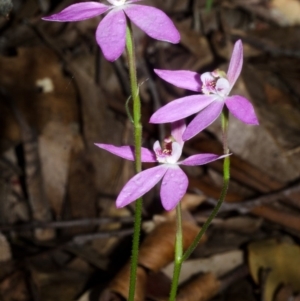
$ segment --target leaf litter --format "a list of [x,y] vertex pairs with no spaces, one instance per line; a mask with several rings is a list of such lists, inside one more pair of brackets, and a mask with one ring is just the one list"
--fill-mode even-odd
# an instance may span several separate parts
[[[73,2],[66,1],[56,4],[46,0],[34,1],[15,1],[13,9],[9,0],[1,7],[0,28],[1,34],[0,57],[0,99],[1,117],[0,146],[1,154],[0,217],[1,251],[0,296],[1,300],[89,300],[93,297],[103,300],[113,297],[120,300],[115,284],[121,282],[121,293],[126,299],[128,266],[132,228],[132,208],[120,209],[116,212],[115,201],[120,189],[133,174],[133,165],[97,150],[93,144],[98,141],[120,145],[132,144],[132,128],[128,122],[124,105],[128,96],[129,86],[126,76],[127,63],[124,56],[111,65],[106,62],[94,40],[94,33],[99,19],[67,24],[48,23],[41,21],[41,17],[57,12]],[[232,152],[232,185],[222,210],[186,265],[186,279],[180,287],[178,300],[288,300],[292,295],[297,301],[300,282],[298,265],[300,236],[299,200],[300,92],[298,85],[300,51],[298,2],[294,0],[282,1],[214,1],[210,12],[205,11],[205,1],[164,1],[148,0],[149,4],[159,7],[171,16],[182,36],[181,44],[174,46],[154,41],[137,31],[136,40],[139,57],[137,67],[141,79],[150,78],[142,86],[144,146],[149,148],[155,141],[164,137],[171,130],[166,126],[157,128],[147,122],[155,109],[189,93],[158,79],[152,69],[187,70],[202,73],[215,68],[226,70],[234,42],[241,38],[245,47],[244,68],[234,92],[248,98],[253,103],[260,122],[260,128],[241,128],[241,123],[232,117],[229,132],[229,146]],[[158,191],[152,191],[145,196],[144,207],[145,232],[141,246],[140,284],[138,288],[140,300],[167,300],[170,280],[162,271],[173,259],[173,212],[164,213],[159,201]],[[216,161],[205,167],[184,168],[189,180],[189,192],[184,198],[184,219],[192,229],[201,227],[219,194],[220,188],[221,163]],[[186,144],[184,158],[200,152],[219,153],[221,146],[217,122]],[[217,257],[220,262],[215,270],[214,263]],[[255,283],[249,278],[248,266]],[[284,242],[286,237],[294,243]],[[227,262],[229,253],[233,260]]]

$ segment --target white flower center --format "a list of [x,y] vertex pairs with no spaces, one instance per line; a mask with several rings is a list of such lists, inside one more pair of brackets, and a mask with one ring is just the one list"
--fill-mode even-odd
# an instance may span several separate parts
[[211,94],[215,94],[224,97],[228,95],[230,91],[230,85],[228,81],[224,72],[216,70],[216,71],[211,72],[207,72],[201,75],[202,87],[202,92],[207,95]]
[[113,5],[116,6],[121,6],[125,4],[126,0],[106,0],[109,2]]
[[163,145],[163,148],[161,148],[160,143],[157,141],[155,142],[153,147],[156,157],[157,161],[160,163],[176,164],[181,155],[182,151],[182,146],[178,144],[179,143],[173,141],[169,138],[165,138]]

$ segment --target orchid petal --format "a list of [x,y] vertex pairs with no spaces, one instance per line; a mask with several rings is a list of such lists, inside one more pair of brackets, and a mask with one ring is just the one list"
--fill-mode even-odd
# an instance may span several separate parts
[[192,91],[199,92],[201,91],[201,86],[202,86],[199,74],[195,72],[183,70],[164,70],[154,69],[154,72],[161,78],[167,82],[177,87],[185,89]]
[[182,136],[186,128],[186,124],[184,120],[183,119],[181,120],[176,121],[171,124],[171,134],[172,136],[178,144],[179,143],[183,148],[184,141],[182,140]]
[[201,84],[207,86],[211,86],[211,82],[212,84],[216,79],[217,78],[212,75],[212,72],[205,72],[200,75]]
[[183,135],[183,140],[185,141],[190,139],[196,135],[215,121],[221,113],[222,109],[224,105],[224,102],[220,100],[216,100],[204,109],[191,121],[187,127],[187,128]]
[[211,154],[207,153],[209,154],[199,154],[191,156],[180,162],[177,163],[179,164],[189,166],[194,166],[203,165],[228,156],[229,155],[225,155],[219,156],[215,154]]
[[126,17],[123,10],[113,10],[104,17],[104,19],[100,23],[97,29],[96,34],[96,39],[103,52],[104,57],[109,61],[114,61],[120,57],[125,48],[126,24]]
[[154,145],[153,146],[153,150],[156,154],[156,152],[161,152],[162,150],[161,146],[159,141],[155,141]]
[[245,98],[241,96],[237,95],[233,95],[235,96],[228,97],[226,98],[225,103],[229,110],[232,114],[234,116],[238,119],[247,124],[258,125],[259,123],[253,107],[251,103]]
[[174,100],[169,103],[158,110],[152,115],[150,119],[150,123],[162,123],[173,122],[184,118],[198,112],[209,105],[214,101],[216,97],[211,95],[193,95]]
[[181,157],[182,151],[182,147],[179,143],[175,142],[172,142],[172,151],[171,155],[167,156],[166,157],[166,163],[175,164],[176,164],[180,157]]
[[242,42],[243,41],[239,40],[235,43],[234,48],[231,57],[229,66],[227,74],[227,77],[231,87],[231,89],[234,85],[241,72],[243,63],[243,47]]
[[102,14],[107,11],[110,7],[106,5],[96,2],[90,1],[92,2],[83,2],[74,4],[69,6],[60,12],[47,17],[43,17],[42,19],[47,21],[68,22],[85,20]]
[[171,166],[166,172],[162,182],[160,194],[161,198],[162,206],[163,204],[164,209],[168,211],[174,209],[179,202],[187,191],[188,183],[188,179],[185,173],[177,166]]
[[112,4],[112,5],[117,7],[118,6],[123,6],[124,5],[126,0],[107,0],[108,2]]
[[123,188],[117,198],[116,203],[117,208],[121,208],[136,200],[140,197],[146,193],[160,181],[165,174],[168,168],[166,165],[161,165],[148,169],[139,173],[129,180]]
[[227,79],[223,78],[221,78],[217,80],[215,89],[216,89],[217,94],[224,97],[225,96],[227,96],[230,91],[230,85]]
[[125,12],[129,19],[149,36],[155,39],[170,42],[175,44],[180,41],[180,35],[178,31],[169,17],[165,13],[158,9],[153,7],[141,5],[131,4],[133,5],[129,5],[125,8]]
[[[120,147],[108,144],[99,144],[95,143],[96,146],[109,152],[120,157],[128,160],[133,161],[135,160],[135,154],[134,147],[132,146],[120,146]],[[157,161],[154,153],[148,149],[142,147],[141,150],[141,161],[144,162],[155,162]]]
[[202,84],[210,84],[210,83],[215,81],[216,79],[217,78],[212,75],[212,72],[204,72],[206,73],[202,73],[200,76],[200,79]]
[[214,94],[216,93],[215,88],[215,83],[216,79],[212,74],[211,72],[206,72],[202,74],[201,74],[200,78],[202,86],[202,92],[207,95],[210,94]]

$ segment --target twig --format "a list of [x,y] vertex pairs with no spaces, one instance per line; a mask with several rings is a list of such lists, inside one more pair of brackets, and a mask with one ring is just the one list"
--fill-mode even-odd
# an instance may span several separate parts
[[[220,210],[220,212],[224,212],[231,211],[235,210],[242,214],[246,214],[250,212],[255,208],[260,206],[264,204],[268,204],[275,201],[276,200],[281,197],[288,197],[292,194],[296,192],[300,191],[300,184],[298,183],[295,184],[291,186],[275,192],[263,195],[259,197],[246,200],[240,203],[224,203]],[[213,205],[215,205],[217,201],[218,200],[216,200],[212,198],[207,198],[207,202],[208,202]],[[197,194],[202,195],[202,192],[198,189],[194,189],[194,190]]]
[[133,234],[133,228],[129,228],[131,229],[124,229],[112,231],[89,234],[78,235],[73,238],[72,241],[73,242],[80,245],[92,240],[101,238],[101,239],[105,238],[116,237],[121,237]]
[[263,40],[259,38],[251,36],[245,35],[245,33],[240,30],[231,30],[230,33],[231,37],[235,39],[239,39],[240,38],[244,40],[242,41],[258,49],[275,56],[282,56],[298,58],[300,57],[300,50],[284,49],[279,47],[273,43],[269,41]]
[[111,217],[107,217],[83,219],[63,221],[38,222],[33,222],[20,224],[6,225],[0,225],[0,232],[17,231],[22,231],[29,230],[37,228],[54,228],[52,229],[63,228],[78,227],[85,226],[100,225],[118,222],[123,224],[132,223],[133,221],[133,217],[129,217],[115,218]]

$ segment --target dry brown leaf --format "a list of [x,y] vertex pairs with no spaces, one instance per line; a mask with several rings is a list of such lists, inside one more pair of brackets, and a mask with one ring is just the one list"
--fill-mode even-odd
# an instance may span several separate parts
[[202,275],[198,277],[189,283],[187,284],[180,290],[176,299],[178,301],[205,301],[209,300],[219,292],[220,285],[220,281],[216,278],[216,276],[211,273],[207,273],[209,274]]
[[3,280],[0,284],[0,290],[1,294],[0,297],[1,301],[12,301],[10,300],[19,301],[29,301],[30,299],[28,290],[27,285],[25,279],[26,279],[24,273],[18,271],[14,273],[13,273],[8,277]]
[[[109,289],[111,290],[118,293],[125,298],[127,298],[129,290],[129,284],[130,268],[130,264],[126,264],[123,268],[117,275],[111,283],[110,282]],[[145,290],[147,278],[147,275],[144,269],[140,267],[138,267],[137,272],[137,279],[135,295],[134,301],[143,301],[145,297]]]
[[85,268],[81,267],[76,269],[72,267],[71,268],[65,267],[52,272],[52,273],[40,271],[32,267],[31,274],[32,278],[37,290],[40,300],[47,301],[52,301],[54,300],[59,301],[74,300],[79,293],[81,292],[90,276],[90,269],[87,264]]
[[57,218],[60,219],[64,200],[66,194],[68,173],[70,154],[73,143],[74,137],[77,133],[78,129],[75,123],[71,125],[66,125],[58,121],[50,121],[45,127],[42,134],[39,138],[39,151],[46,195]]
[[[190,193],[186,193],[183,197],[181,201],[181,209],[184,211],[188,211],[193,210],[198,206],[204,202],[206,200],[206,196],[204,195],[194,194]],[[176,209],[174,209],[170,211],[166,211],[163,216],[167,216],[169,218],[175,218],[176,216]]]
[[240,232],[238,233],[243,233],[248,234],[256,232],[261,226],[263,222],[263,219],[259,218],[255,218],[247,216],[237,216],[239,217],[234,217],[222,220],[219,224],[216,224],[216,227],[230,230]]
[[275,301],[279,301],[294,300],[293,295],[293,291],[291,287],[289,286],[284,286],[276,293],[275,300]]
[[[181,34],[181,44],[185,47],[194,55],[200,60],[201,60],[201,64],[196,67],[200,68],[209,64],[213,61],[213,55],[209,45],[209,43],[206,37],[205,36],[201,36],[199,33],[192,29],[191,30],[190,25],[189,23],[187,27],[186,24],[182,23],[176,23],[177,28],[180,30]],[[198,50],[201,49],[201,51]]]
[[[94,170],[93,165],[90,160],[87,156],[82,138],[79,135],[74,139],[72,149],[70,155],[70,161],[68,182],[67,189],[69,211],[73,219],[74,218],[86,218],[95,217],[97,212],[97,203],[96,205],[97,197],[97,192],[95,187],[94,178]],[[67,233],[82,233],[86,231],[91,231],[95,226],[88,226],[75,229],[67,229]]]
[[[176,221],[168,221],[157,226],[146,238],[140,248],[139,257],[139,264],[151,270],[152,271],[157,272],[168,264],[174,260],[174,249],[175,243],[176,225]],[[192,223],[191,222],[183,221],[182,225],[183,239],[183,250],[187,249],[199,231],[199,227]]]
[[272,0],[271,3],[271,9],[272,7],[271,13],[278,22],[280,25],[284,26],[299,25],[300,23],[300,2],[297,0]]
[[10,260],[12,257],[11,250],[9,242],[8,242],[6,237],[0,232],[0,263],[6,261]]
[[0,222],[4,224],[10,224],[22,221],[29,221],[29,209],[28,204],[25,200],[21,184],[19,177],[20,171],[11,169],[11,166],[17,166],[17,158],[16,153],[14,148],[11,148],[5,152],[2,157],[2,162],[0,163],[0,167],[2,178],[3,176],[0,186]]
[[259,206],[252,209],[251,212],[258,216],[265,218],[278,224],[295,230],[300,232],[300,219],[299,215],[295,214],[288,213],[278,209],[270,207],[271,206],[261,205],[263,206]]
[[249,265],[251,274],[256,283],[259,283],[259,273],[262,269],[266,274],[264,292],[263,291],[264,296],[263,300],[268,301],[272,301],[276,290],[281,284],[290,285],[295,292],[300,290],[300,248],[298,245],[283,242],[283,243],[278,242],[275,240],[268,240],[253,243],[249,245]]
[[[239,266],[243,263],[243,252],[239,250],[235,250],[224,253],[217,254],[207,258],[202,258],[185,261],[182,265],[181,272],[179,280],[179,284],[184,282],[194,275],[202,272],[212,272],[216,277],[220,277],[224,275]],[[170,278],[172,278],[173,271],[174,265],[170,264],[162,271]]]
[[[47,124],[49,120],[55,119],[67,124],[78,121],[78,108],[73,81],[64,76],[60,61],[54,52],[44,47],[34,47],[32,48],[19,48],[17,51],[17,56],[10,57],[0,56],[0,84],[9,96],[15,101],[16,105],[24,115],[30,126],[33,126],[38,132]],[[15,119],[9,109],[1,103],[0,108],[3,113],[0,123],[2,131],[1,136],[11,141],[19,141],[20,137],[20,131]]]
[[[148,269],[152,272],[159,272],[161,269],[174,260],[174,251],[176,227],[176,221],[172,220],[173,221],[167,221],[160,224],[148,235],[141,245],[139,253],[139,264],[137,280],[135,300],[144,300],[145,288],[147,277],[145,270]],[[128,289],[130,269],[129,263],[117,274],[109,286],[110,291],[116,292],[126,298],[128,294]],[[183,221],[182,225],[183,239],[183,249],[185,250],[191,243],[199,231],[199,227],[191,222]],[[105,295],[104,293],[101,300],[105,300]]]

